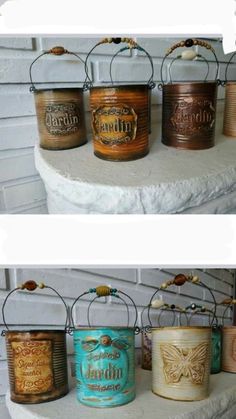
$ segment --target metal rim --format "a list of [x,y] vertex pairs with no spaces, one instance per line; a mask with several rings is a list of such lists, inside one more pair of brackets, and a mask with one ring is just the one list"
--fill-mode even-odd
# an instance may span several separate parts
[[190,330],[195,329],[199,330],[200,329],[207,330],[211,331],[211,327],[207,326],[172,326],[174,327],[169,326],[166,326],[162,327],[152,328],[152,331],[162,331],[163,329],[176,330]]
[[56,92],[61,91],[70,91],[68,90],[75,91],[79,91],[83,92],[83,88],[81,87],[77,88],[77,87],[66,87],[62,88],[50,88],[42,89],[44,88],[34,90],[33,93],[35,94],[39,94],[43,92],[46,92],[53,91],[51,92],[58,91]]
[[102,85],[96,86],[91,86],[90,90],[101,89],[107,88],[111,89],[118,88],[144,88],[148,90],[148,85],[146,84],[115,84],[113,85],[106,84]]

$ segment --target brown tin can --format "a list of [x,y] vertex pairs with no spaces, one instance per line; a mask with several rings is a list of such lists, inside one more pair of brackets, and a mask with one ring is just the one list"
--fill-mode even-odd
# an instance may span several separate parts
[[[26,283],[10,292],[3,303],[2,312],[3,320],[7,330],[2,333],[5,335],[6,343],[10,390],[11,400],[17,403],[31,404],[47,402],[60,398],[67,394],[69,390],[68,386],[67,365],[66,338],[66,329],[68,318],[66,304],[60,295],[52,288],[43,284],[37,284],[33,281],[27,281]],[[32,291],[37,288],[49,288],[54,291],[61,298],[66,309],[66,325],[64,330],[59,330],[55,329],[49,330],[18,330],[10,331],[5,320],[4,310],[8,298],[12,292],[21,289],[25,289]]]
[[236,326],[224,326],[222,329],[222,371],[233,373],[236,373]]
[[[217,92],[218,81],[190,82],[171,83],[165,84],[163,81],[162,71],[161,71],[163,98],[162,135],[162,140],[163,144],[177,148],[195,150],[207,149],[214,146]],[[189,47],[193,45],[199,45],[211,50],[215,56],[217,67],[216,78],[218,73],[218,61],[212,47],[204,41],[194,40],[187,40],[178,43],[169,50],[164,58],[161,69],[163,69],[163,65],[164,61],[176,48],[185,46]],[[195,56],[203,58],[199,53]],[[182,57],[178,56],[175,60]]]
[[[152,70],[150,80],[145,84],[141,84],[98,86],[93,86],[87,73],[87,61],[90,54],[96,46],[110,41],[106,39],[101,41],[89,52],[85,62],[85,69],[87,76],[84,86],[90,89],[91,124],[93,133],[94,153],[99,158],[112,161],[126,161],[135,160],[143,157],[149,153],[150,108],[151,98],[150,91],[155,85],[153,82],[153,65],[151,57],[145,50],[132,40],[128,38],[122,38],[118,39],[119,42],[111,41],[115,43],[124,42],[128,43],[128,47],[123,48],[116,53],[111,60],[111,65],[114,58],[118,53],[127,49],[138,49],[146,53],[150,61]],[[111,82],[113,83],[110,67],[110,74]],[[111,38],[115,40],[118,38]]]
[[32,79],[32,66],[42,55],[49,54],[59,55],[66,54],[71,54],[76,56],[82,61],[78,55],[68,51],[61,47],[54,47],[51,51],[47,51],[36,58],[30,67],[31,90],[34,94],[35,103],[40,141],[40,147],[50,150],[59,150],[68,149],[80,146],[87,142],[86,135],[86,131],[84,111],[83,94],[83,88],[66,88],[44,89],[36,89]]

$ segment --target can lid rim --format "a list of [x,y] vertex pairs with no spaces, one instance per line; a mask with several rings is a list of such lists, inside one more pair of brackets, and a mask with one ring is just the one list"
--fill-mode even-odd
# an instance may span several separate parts
[[5,334],[18,333],[32,333],[53,332],[66,333],[64,329],[30,329],[28,330],[24,329],[18,330],[20,329],[15,330],[16,329],[12,330],[6,330]]
[[114,330],[112,329],[118,330],[122,329],[123,330],[135,330],[135,328],[134,327],[120,326],[90,326],[92,327],[86,326],[75,326],[74,331],[79,330],[96,330],[105,329]]
[[208,326],[172,326],[165,326],[163,327],[159,327],[151,328],[151,330],[160,331],[164,329],[175,330],[179,330],[188,329],[186,330],[195,329],[201,329],[208,330],[206,329],[212,330],[212,328]]
[[89,90],[95,89],[112,88],[131,88],[144,87],[148,89],[149,88],[148,84],[105,84],[103,85],[91,86]]
[[48,91],[69,91],[67,90],[76,91],[83,91],[83,87],[60,87],[58,88],[45,88],[35,89],[33,93],[40,93]]

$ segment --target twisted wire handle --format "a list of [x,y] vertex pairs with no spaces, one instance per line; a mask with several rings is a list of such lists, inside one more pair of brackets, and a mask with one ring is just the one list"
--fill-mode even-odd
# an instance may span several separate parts
[[[32,292],[37,288],[42,289],[49,289],[56,293],[57,296],[59,297],[63,304],[65,308],[66,312],[65,331],[69,331],[69,315],[68,308],[62,296],[53,287],[43,284],[45,283],[41,283],[37,284],[34,280],[29,280],[12,290],[6,297],[3,303],[2,310],[2,316],[4,325],[8,331],[10,329],[9,328],[6,321],[5,314],[5,307],[8,300],[11,295],[15,292],[21,290],[26,290]],[[6,334],[3,330],[2,335]]]
[[76,57],[84,64],[84,62],[81,57],[77,54],[68,50],[61,46],[56,46],[47,51],[44,52],[34,59],[29,68],[30,83],[31,83],[30,91],[33,92],[37,90],[34,83],[32,79],[32,69],[37,60],[39,60],[42,56],[50,54],[52,55],[59,56],[66,54],[72,55]]
[[214,56],[216,65],[216,74],[215,79],[218,83],[219,82],[217,79],[219,71],[219,63],[214,49],[208,42],[197,39],[186,39],[175,44],[170,48],[169,48],[164,57],[161,64],[161,71],[160,69],[161,77],[161,84],[159,84],[159,86],[160,90],[165,83],[163,77],[163,69],[164,63],[167,57],[176,49],[180,47],[184,47],[189,48],[193,46],[197,46],[197,45],[205,48],[211,51]]

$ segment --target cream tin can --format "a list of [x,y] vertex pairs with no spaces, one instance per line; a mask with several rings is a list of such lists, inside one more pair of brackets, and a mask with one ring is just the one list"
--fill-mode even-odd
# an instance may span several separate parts
[[236,373],[236,326],[226,326],[222,328],[222,370],[226,372]]
[[152,329],[152,392],[158,395],[169,399],[187,401],[195,401],[207,398],[209,394],[209,382],[211,362],[211,327],[170,327],[156,328]]

